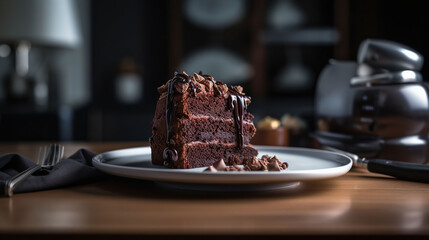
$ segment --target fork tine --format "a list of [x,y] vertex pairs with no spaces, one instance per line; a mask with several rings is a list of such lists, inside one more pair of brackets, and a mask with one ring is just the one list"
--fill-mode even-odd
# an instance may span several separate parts
[[50,148],[50,147],[45,146],[45,149],[48,149],[46,155],[45,153],[45,158],[43,159],[42,166],[44,166],[48,165],[52,154],[52,152]]
[[64,150],[64,146],[63,146],[59,144],[52,144],[48,146],[43,147],[44,151],[40,151],[39,153],[39,157],[38,161],[39,165],[40,165],[44,167],[51,167],[55,165],[63,158]]
[[53,159],[55,156],[55,154],[56,150],[55,145],[50,145],[50,149],[51,155],[49,158],[49,160],[47,164],[49,166],[51,166],[53,161]]
[[57,163],[63,158],[64,154],[64,146],[60,145],[59,144],[60,148],[60,155],[59,155]]
[[40,165],[42,156],[42,153],[43,147],[39,147],[39,152],[36,164]]
[[58,157],[59,153],[59,148],[57,144],[55,144],[55,154],[52,159],[51,166],[55,165],[56,163],[56,158]]
[[59,145],[55,144],[52,146],[54,147],[54,151],[53,151],[54,153],[51,159],[49,166],[53,166],[55,163],[55,161],[58,155],[58,146]]
[[43,149],[43,156],[41,160],[40,165],[41,165],[43,166],[49,156],[48,157],[49,152],[47,146],[44,146]]
[[53,159],[52,160],[52,165],[54,165],[58,162],[58,158],[60,153],[60,148],[58,144],[55,144],[55,148],[56,152],[55,150],[55,155]]
[[48,151],[44,160],[43,165],[44,166],[50,166],[52,161],[52,159],[55,154],[55,150],[52,144],[50,146],[46,146],[47,151]]
[[52,166],[57,164],[62,158],[64,153],[64,146],[63,146],[59,144],[55,144],[55,156],[53,156],[52,161]]

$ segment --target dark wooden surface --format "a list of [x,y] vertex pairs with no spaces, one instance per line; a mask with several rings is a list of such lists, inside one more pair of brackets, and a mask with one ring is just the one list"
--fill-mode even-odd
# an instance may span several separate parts
[[[264,238],[269,237],[283,239],[287,236],[295,238],[340,238],[373,237],[424,238],[429,234],[429,189],[427,184],[401,181],[359,170],[353,170],[344,176],[330,180],[304,183],[295,188],[276,192],[242,193],[231,193],[227,194],[178,191],[164,188],[153,182],[125,179],[117,177],[90,184],[61,189],[30,193],[17,194],[10,198],[0,198],[0,239],[21,237],[32,238],[36,236],[55,239],[81,237],[91,238],[98,236],[105,239],[114,238],[139,238],[143,236],[167,238],[171,237],[193,239],[200,239],[203,235],[209,238],[220,237],[233,237],[237,239]],[[146,143],[135,142],[131,143],[65,143],[67,156],[80,148],[86,148],[99,153],[115,149],[148,145]],[[44,143],[0,144],[0,154],[15,152],[31,157],[36,155],[38,147]]]

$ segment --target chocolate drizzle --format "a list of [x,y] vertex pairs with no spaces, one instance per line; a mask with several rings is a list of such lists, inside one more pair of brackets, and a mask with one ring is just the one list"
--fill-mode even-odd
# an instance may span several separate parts
[[171,166],[174,161],[175,163],[178,159],[178,154],[176,149],[172,148],[170,143],[171,133],[170,135],[172,125],[177,107],[177,102],[173,101],[175,90],[174,85],[176,82],[187,83],[189,84],[189,88],[193,94],[194,98],[196,96],[196,92],[201,92],[201,89],[195,86],[195,85],[187,74],[175,72],[173,79],[171,79],[168,85],[166,100],[166,127],[167,131],[166,142],[167,147],[164,149],[163,156],[165,166]]
[[240,95],[237,95],[230,93],[228,101],[229,101],[229,106],[232,110],[233,112],[233,116],[236,127],[237,133],[237,142],[238,148],[242,149],[243,145],[244,145],[243,130],[244,112],[247,108],[247,103],[245,97]]
[[163,152],[164,166],[169,167],[171,163],[172,162],[176,162],[178,159],[178,154],[176,150],[177,149],[172,148],[168,146],[168,147],[165,148]]

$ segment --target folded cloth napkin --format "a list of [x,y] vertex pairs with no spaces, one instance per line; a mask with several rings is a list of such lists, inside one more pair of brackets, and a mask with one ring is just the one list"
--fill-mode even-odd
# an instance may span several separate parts
[[[89,183],[101,178],[104,175],[92,165],[92,158],[97,154],[85,149],[81,149],[67,158],[62,160],[50,170],[39,170],[27,178],[15,188],[14,193],[30,192],[58,188],[80,184]],[[30,167],[35,166],[35,163],[28,159],[18,154],[7,154],[0,157],[0,196],[4,193],[5,182],[12,177]]]

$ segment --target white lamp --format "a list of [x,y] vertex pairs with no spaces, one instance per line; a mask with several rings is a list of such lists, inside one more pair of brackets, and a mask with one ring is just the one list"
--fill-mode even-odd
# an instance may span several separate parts
[[[13,96],[18,99],[23,99],[27,98],[30,90],[28,86],[29,54],[32,45],[48,47],[65,48],[73,49],[79,46],[81,39],[81,35],[75,6],[73,1],[69,0],[0,0],[0,42],[16,45],[15,62],[16,60],[15,71],[10,80],[9,90]],[[32,94],[36,104],[40,95],[43,99],[47,97],[47,90],[36,86]],[[43,83],[46,88],[46,83]]]
[[33,44],[53,47],[51,46],[60,47],[73,48],[79,45],[81,38],[76,15],[75,6],[71,0],[0,0],[0,41],[11,42],[27,41]]

